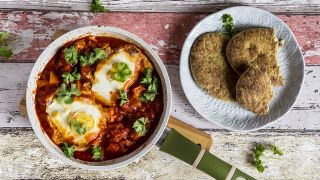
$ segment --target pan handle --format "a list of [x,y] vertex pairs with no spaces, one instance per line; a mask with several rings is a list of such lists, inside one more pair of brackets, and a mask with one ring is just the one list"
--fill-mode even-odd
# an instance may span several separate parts
[[175,129],[171,129],[160,148],[160,150],[169,154],[191,165],[213,177],[218,180],[234,180],[239,179],[254,180],[254,178],[231,165],[215,156],[200,146],[194,143],[179,133]]

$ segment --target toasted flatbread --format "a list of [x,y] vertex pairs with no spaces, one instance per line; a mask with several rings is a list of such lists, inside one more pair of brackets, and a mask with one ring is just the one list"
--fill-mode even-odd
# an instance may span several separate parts
[[237,83],[236,90],[236,98],[239,103],[245,108],[251,111],[260,115],[264,115],[268,113],[269,109],[269,103],[271,100],[273,96],[272,85],[268,74],[265,70],[261,69],[256,65],[252,65],[254,66],[249,67],[240,77]]
[[230,38],[228,36],[217,33],[205,33],[198,38],[193,45],[190,56],[190,64],[192,73],[195,80],[197,84],[209,94],[209,95],[225,101],[235,101],[235,89],[236,85],[239,75],[235,72],[232,69],[228,64],[225,53],[225,49]]
[[284,85],[284,81],[279,69],[277,62],[277,56],[279,45],[278,39],[276,38],[274,29],[270,28],[257,28],[243,31],[234,36],[229,42],[226,49],[226,53],[230,66],[240,75],[246,71],[251,65],[257,65],[267,69],[267,73],[269,74],[272,85],[276,86],[280,86]]

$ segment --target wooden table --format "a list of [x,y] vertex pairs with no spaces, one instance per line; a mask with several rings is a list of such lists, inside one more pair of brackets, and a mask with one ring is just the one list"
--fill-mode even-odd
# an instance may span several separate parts
[[[25,91],[29,73],[35,60],[49,43],[54,32],[60,29],[71,30],[80,27],[91,25],[108,25],[122,28],[136,34],[148,42],[161,57],[165,63],[171,79],[173,90],[173,106],[171,115],[181,120],[212,135],[214,142],[211,152],[248,173],[260,179],[319,179],[320,169],[320,28],[320,1],[316,0],[259,1],[253,0],[218,0],[188,1],[134,0],[104,1],[104,5],[112,12],[101,14],[92,14],[89,10],[89,0],[84,1],[74,0],[57,0],[53,1],[37,0],[0,0],[0,29],[18,34],[22,41],[16,44],[14,51],[15,55],[9,60],[1,59],[0,74],[0,179],[23,178],[51,178],[132,179],[211,179],[207,175],[176,159],[161,152],[156,146],[138,162],[123,168],[111,171],[87,171],[67,166],[47,152],[35,136],[27,119],[19,116],[18,104]],[[274,13],[290,26],[297,38],[306,62],[305,79],[301,93],[294,107],[286,116],[262,130],[246,133],[231,132],[220,128],[204,119],[191,107],[183,93],[179,79],[179,59],[182,43],[193,26],[207,15],[220,9],[236,5],[249,5],[262,8]],[[274,143],[284,150],[283,160],[273,161],[263,174],[258,173],[256,169],[248,162],[251,158],[248,154],[255,144],[260,142]]]

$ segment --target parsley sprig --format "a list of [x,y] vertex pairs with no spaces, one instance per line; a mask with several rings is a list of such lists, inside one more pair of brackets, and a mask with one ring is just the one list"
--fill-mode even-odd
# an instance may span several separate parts
[[[253,152],[255,159],[255,164],[258,171],[262,173],[265,169],[265,167],[261,158],[263,157],[267,159],[273,158],[275,154],[276,155],[282,156],[283,154],[283,152],[277,147],[273,145],[267,145],[267,146],[260,144],[258,144],[253,151]],[[268,151],[271,151],[272,153],[271,155],[267,155]]]
[[121,106],[129,101],[127,96],[127,92],[126,92],[122,90],[119,91],[120,95],[120,106]]
[[152,70],[151,68],[147,68],[144,73],[144,76],[141,78],[140,83],[147,86],[147,91],[146,91],[141,95],[140,99],[142,102],[153,101],[155,100],[156,96],[158,93],[157,91],[160,83],[158,78],[154,76],[152,78]]
[[59,103],[63,103],[68,104],[72,103],[73,101],[72,95],[79,96],[80,96],[80,91],[76,86],[75,84],[71,84],[71,87],[69,88],[68,89],[65,83],[62,83],[59,90],[57,94],[57,100]]
[[82,135],[86,133],[86,124],[84,123],[79,122],[81,121],[74,120],[76,121],[72,121],[71,125],[71,129],[79,135]]
[[132,127],[139,135],[144,136],[146,134],[147,130],[146,127],[147,119],[148,118],[142,117],[138,119],[134,122]]
[[132,73],[131,69],[129,68],[128,64],[124,63],[125,62],[122,62],[118,63],[114,63],[108,73],[109,73],[112,79],[120,82],[124,82],[129,78]]
[[97,145],[94,145],[92,149],[92,155],[93,153],[92,159],[96,160],[100,160],[103,159],[103,152],[101,147]]
[[66,84],[69,84],[75,81],[76,80],[80,80],[81,76],[80,73],[77,72],[77,68],[75,67],[72,73],[68,72],[63,73],[62,76],[63,79]]
[[10,36],[10,33],[8,32],[0,32],[0,56],[4,57],[5,58],[9,59],[12,55],[13,54],[11,50],[6,47],[7,46],[7,42]]
[[92,0],[91,5],[91,11],[94,13],[98,13],[105,12],[108,10],[106,9],[105,9],[104,5],[103,7],[100,0]]
[[223,29],[222,30],[223,33],[229,34],[230,37],[231,35],[231,37],[235,35],[238,31],[235,29],[235,25],[233,19],[233,17],[229,14],[223,14],[222,19],[221,17],[223,25],[222,26]]
[[102,49],[98,48],[94,48],[93,51],[94,52],[89,52],[88,54],[84,54],[79,56],[79,59],[82,66],[95,64],[96,62],[105,58],[106,56],[106,52]]
[[74,153],[75,150],[73,146],[68,144],[69,143],[64,142],[61,149],[62,149],[63,153],[68,157],[72,157]]
[[65,60],[70,64],[74,65],[78,63],[78,53],[76,48],[73,44],[73,46],[68,47],[70,48],[65,48],[63,51]]

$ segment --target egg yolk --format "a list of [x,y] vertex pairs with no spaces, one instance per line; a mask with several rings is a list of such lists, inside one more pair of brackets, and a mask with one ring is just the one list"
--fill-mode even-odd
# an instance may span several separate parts
[[87,114],[84,112],[78,112],[74,114],[69,119],[71,128],[74,132],[80,135],[85,134],[86,132],[91,130],[94,126],[94,120],[92,116]]

